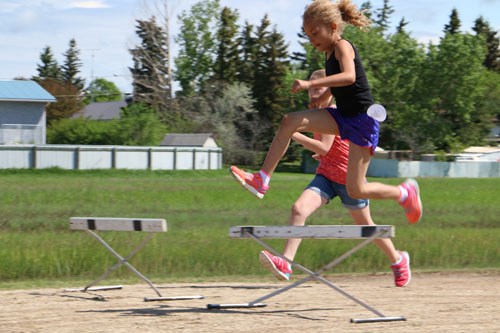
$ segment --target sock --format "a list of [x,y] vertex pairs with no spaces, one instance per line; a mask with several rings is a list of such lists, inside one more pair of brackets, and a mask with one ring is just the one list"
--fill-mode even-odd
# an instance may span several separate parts
[[264,186],[268,186],[270,181],[270,177],[268,173],[261,169],[259,172],[262,179],[263,183]]
[[393,263],[392,265],[397,265],[401,263],[403,258],[403,257],[401,254],[399,260]]
[[408,190],[404,187],[400,185],[399,186],[400,192],[400,196],[398,200],[400,204],[401,203],[402,203],[407,199],[408,195]]

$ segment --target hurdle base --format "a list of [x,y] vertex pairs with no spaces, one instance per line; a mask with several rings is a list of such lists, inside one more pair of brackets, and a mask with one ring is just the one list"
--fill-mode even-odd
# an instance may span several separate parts
[[399,321],[404,321],[408,320],[406,318],[401,316],[402,317],[379,317],[375,318],[355,319],[351,319],[351,323],[359,324],[364,323],[384,322]]
[[118,289],[122,289],[124,287],[121,285],[115,285],[111,286],[98,286],[86,288],[80,288],[66,289],[63,291],[68,292],[78,292],[95,291],[114,290]]
[[183,300],[200,299],[204,299],[204,296],[198,295],[194,295],[196,296],[183,296],[163,297],[149,297],[151,298],[145,297],[144,300],[145,302],[164,301]]
[[239,308],[250,308],[261,307],[265,307],[268,305],[264,303],[241,303],[239,304],[207,304],[207,309],[211,310],[214,309],[220,309]]

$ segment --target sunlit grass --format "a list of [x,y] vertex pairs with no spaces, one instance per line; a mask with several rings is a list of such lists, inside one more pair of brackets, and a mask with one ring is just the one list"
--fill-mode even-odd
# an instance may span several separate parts
[[[290,207],[313,175],[276,173],[271,184],[271,189],[265,199],[259,200],[250,195],[234,182],[226,170],[214,171],[122,171],[0,170],[0,245],[0,278],[3,282],[41,280],[94,279],[116,260],[94,239],[82,232],[68,230],[69,216],[150,217],[167,219],[169,232],[155,235],[152,241],[131,261],[138,269],[157,279],[208,279],[220,276],[255,276],[268,274],[258,264],[259,245],[250,240],[229,239],[228,227],[239,225],[283,225],[287,223]],[[500,263],[500,179],[419,179],[424,205],[424,217],[420,224],[408,226],[401,208],[392,201],[371,201],[371,209],[375,223],[396,225],[395,246],[411,253],[414,270],[472,269],[499,269]],[[349,249],[357,241],[304,240],[296,259],[307,266],[317,267]],[[388,260],[371,244],[334,269],[336,273],[386,272],[390,269]],[[351,218],[336,200],[312,216],[309,224],[352,224]],[[101,232],[101,236],[124,255],[144,237],[145,233]],[[109,278],[130,278],[131,273],[122,267]],[[376,179],[384,183],[397,184],[402,179]],[[283,240],[270,240],[280,250],[284,244]]]

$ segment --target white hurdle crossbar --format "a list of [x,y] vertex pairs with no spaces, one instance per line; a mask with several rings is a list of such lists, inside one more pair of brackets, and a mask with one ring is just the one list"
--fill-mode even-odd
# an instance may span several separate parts
[[[360,249],[379,238],[392,238],[395,234],[395,227],[388,225],[365,226],[353,225],[333,225],[331,226],[239,226],[230,228],[229,232],[230,238],[251,238],[269,251],[287,261],[294,267],[307,274],[308,276],[248,303],[232,304],[208,304],[206,309],[243,308],[263,307],[267,305],[262,302],[313,279],[317,280],[328,286],[376,315],[378,317],[363,319],[351,319],[351,323],[360,323],[394,321],[405,321],[406,317],[388,317],[359,299],[343,290],[321,275],[321,274],[337,265]],[[280,253],[262,240],[263,238],[274,239],[303,238],[322,239],[363,239],[363,241],[345,253],[330,262],[315,272],[285,257]]]
[[[112,255],[118,259],[117,263],[110,267],[99,277],[82,288],[74,289],[66,289],[66,291],[93,291],[100,290],[121,289],[122,285],[94,287],[96,284],[103,280],[111,273],[123,265],[127,267],[136,275],[150,286],[156,293],[158,297],[149,298],[145,297],[143,301],[161,301],[176,300],[199,299],[205,298],[202,296],[185,296],[163,297],[156,286],[145,276],[129,263],[129,259],[136,255],[151,239],[154,233],[167,232],[167,223],[165,219],[142,218],[122,218],[100,217],[70,217],[70,230],[81,230],[86,232],[93,237],[107,249]],[[140,231],[149,233],[127,256],[122,256],[118,253],[95,232],[97,231]]]

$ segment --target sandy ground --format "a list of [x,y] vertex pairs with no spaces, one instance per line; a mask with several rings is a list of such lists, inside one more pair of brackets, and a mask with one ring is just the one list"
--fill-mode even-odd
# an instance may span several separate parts
[[414,274],[411,284],[405,288],[392,287],[389,275],[364,276],[338,276],[330,277],[334,284],[363,301],[388,317],[404,316],[407,321],[355,324],[350,322],[350,318],[374,318],[374,314],[321,283],[309,282],[265,301],[267,307],[212,310],[206,308],[206,304],[247,303],[288,284],[267,279],[261,283],[229,282],[198,284],[173,284],[157,285],[162,296],[179,296],[202,295],[205,299],[181,300],[162,302],[144,302],[143,297],[156,297],[155,292],[147,284],[124,285],[122,289],[88,293],[68,292],[63,289],[45,289],[0,291],[0,332],[49,332],[53,333],[78,332],[265,332],[278,327],[282,332],[455,332],[493,333],[500,332],[500,272],[476,273]]

